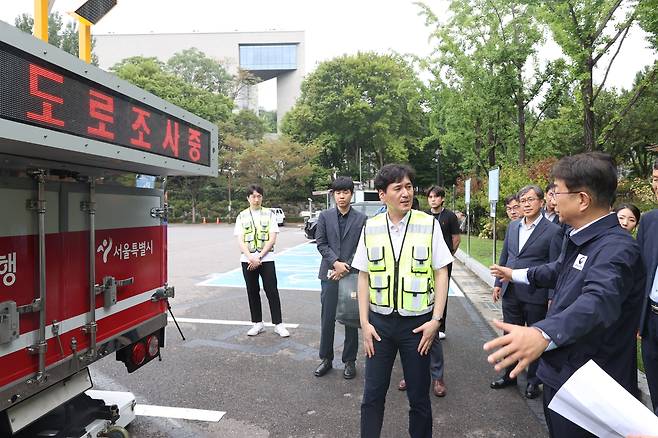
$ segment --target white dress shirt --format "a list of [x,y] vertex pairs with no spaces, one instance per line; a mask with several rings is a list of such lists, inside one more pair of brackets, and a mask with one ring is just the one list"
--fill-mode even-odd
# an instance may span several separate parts
[[521,251],[534,230],[543,217],[540,213],[535,220],[528,226],[526,223],[526,218],[525,218],[519,222],[519,252]]

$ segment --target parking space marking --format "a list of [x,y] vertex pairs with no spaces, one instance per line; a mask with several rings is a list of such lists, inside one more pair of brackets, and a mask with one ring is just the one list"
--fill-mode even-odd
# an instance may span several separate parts
[[[180,323],[191,323],[204,324],[227,325],[250,326],[254,324],[253,322],[249,321],[225,320],[208,319],[192,318],[188,318],[180,317],[175,320]],[[299,324],[284,323],[284,327],[289,328],[293,328],[295,329],[299,327]],[[272,327],[275,325],[269,322],[264,322],[264,326],[268,327]],[[174,320],[169,317],[168,322],[174,322]]]
[[[321,257],[314,243],[307,242],[287,249],[276,255],[276,265],[278,290],[320,291],[320,281],[317,277],[317,272],[321,261]],[[241,267],[227,272],[211,274],[208,279],[197,284],[198,286],[240,288],[245,289],[243,274]],[[464,295],[455,283],[451,279],[448,296],[464,297]]]
[[219,422],[226,412],[220,411],[205,410],[188,408],[169,407],[152,405],[135,404],[135,415],[140,416],[159,417],[171,419],[171,418],[200,421],[213,422]]

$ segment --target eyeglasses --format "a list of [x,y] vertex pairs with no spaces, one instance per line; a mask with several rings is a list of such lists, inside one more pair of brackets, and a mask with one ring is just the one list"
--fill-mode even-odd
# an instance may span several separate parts
[[520,207],[520,205],[513,205],[515,206],[506,207],[506,211],[511,211],[518,210]]
[[519,199],[520,204],[531,203],[540,199],[535,197],[531,197],[529,198],[523,198]]

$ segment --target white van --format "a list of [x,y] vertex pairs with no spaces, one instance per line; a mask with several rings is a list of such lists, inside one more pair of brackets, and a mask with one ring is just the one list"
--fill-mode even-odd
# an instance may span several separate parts
[[271,210],[274,214],[278,225],[283,226],[285,222],[285,214],[281,208],[271,208]]

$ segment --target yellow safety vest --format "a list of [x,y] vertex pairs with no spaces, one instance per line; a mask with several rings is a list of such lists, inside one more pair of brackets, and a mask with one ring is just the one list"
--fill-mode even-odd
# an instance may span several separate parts
[[[270,235],[269,235],[271,215],[271,210],[267,208],[261,208],[260,215],[260,219],[259,223],[256,223],[251,210],[248,208],[240,212],[239,217],[242,228],[242,236],[243,240],[247,245],[250,252],[253,253],[262,250],[265,245],[269,240]],[[274,249],[272,246],[271,253]]]
[[390,236],[387,220],[387,214],[380,214],[366,221],[364,238],[367,251],[370,309],[378,314],[390,314],[395,311],[404,316],[415,316],[432,312],[434,301],[434,274],[432,264],[432,238],[435,221],[434,216],[412,209],[406,227],[399,259],[396,260]]

